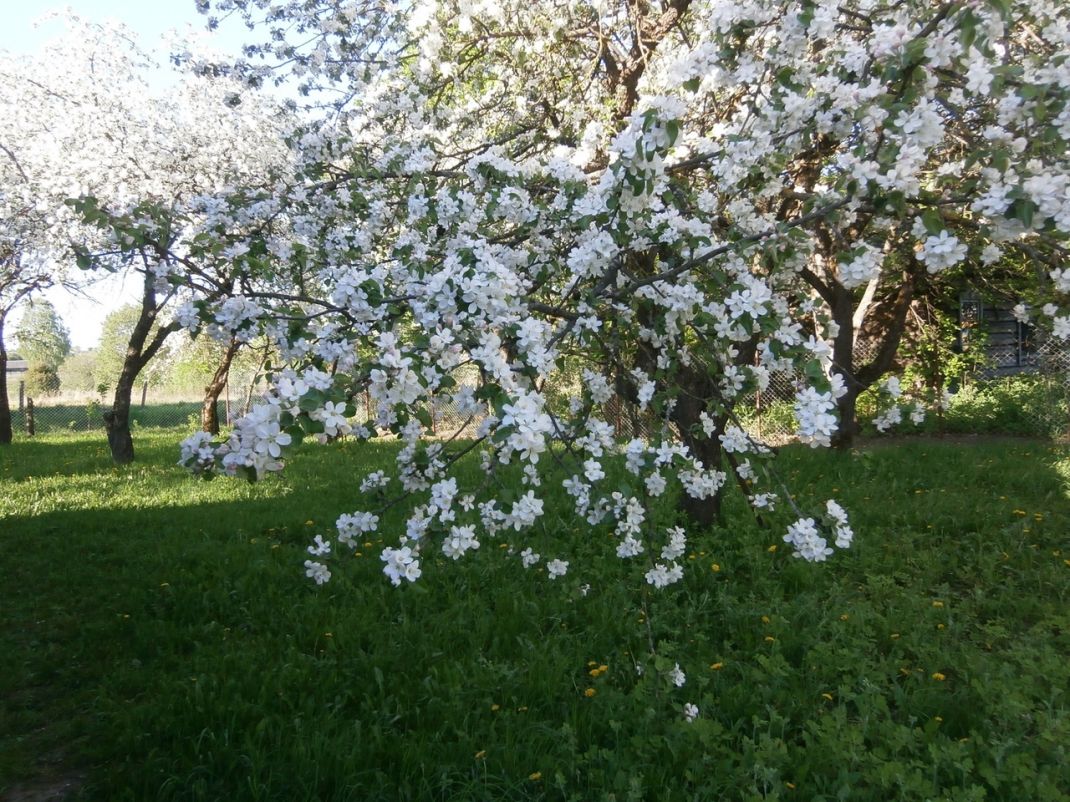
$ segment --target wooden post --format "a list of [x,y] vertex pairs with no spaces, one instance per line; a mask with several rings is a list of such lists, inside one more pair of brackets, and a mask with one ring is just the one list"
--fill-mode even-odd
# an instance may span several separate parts
[[25,401],[25,384],[24,380],[19,382],[18,401],[19,410],[21,413],[24,409]]
[[143,409],[146,405],[147,397],[148,381],[143,381],[143,387],[141,401],[141,406]]
[[32,398],[26,398],[26,426],[28,435],[32,437],[35,433],[34,406]]
[[225,387],[225,415],[226,425],[229,426],[232,424],[229,390],[229,377]]

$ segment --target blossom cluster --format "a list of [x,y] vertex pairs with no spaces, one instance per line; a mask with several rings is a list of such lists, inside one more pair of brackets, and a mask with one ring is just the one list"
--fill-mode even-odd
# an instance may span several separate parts
[[[360,480],[363,509],[338,524],[343,545],[374,529],[387,487],[410,499],[399,535],[381,553],[391,583],[417,580],[430,559],[483,559],[489,537],[515,538],[516,549],[497,550],[559,582],[580,569],[562,514],[586,531],[601,528],[614,554],[650,588],[663,589],[685,579],[687,531],[665,498],[709,510],[736,487],[762,515],[777,519],[786,503],[769,448],[747,433],[736,415],[741,401],[784,371],[800,377],[792,403],[799,441],[815,447],[833,444],[871,372],[860,371],[853,358],[859,332],[905,315],[912,294],[964,264],[984,265],[1023,252],[1054,258],[1070,231],[1067,191],[1070,11],[1053,2],[996,4],[711,2],[687,9],[664,28],[621,1],[559,8],[510,0],[456,14],[450,4],[432,2],[392,8],[376,31],[406,56],[398,61],[356,58],[378,47],[325,4],[283,11],[315,30],[315,50],[285,50],[311,88],[342,85],[347,102],[294,138],[297,180],[254,202],[247,197],[206,220],[229,231],[259,220],[257,236],[227,244],[232,260],[263,259],[262,276],[299,276],[298,285],[184,307],[189,323],[271,335],[294,366],[275,372],[272,392],[213,453],[202,437],[184,445],[183,460],[193,471],[259,474],[280,469],[291,441],[389,435],[400,441],[395,483],[378,474]],[[842,507],[830,501],[821,515],[798,514],[783,537],[799,557],[816,563],[853,538]],[[584,55],[629,39],[636,25],[661,37],[643,60],[612,52],[596,60],[597,81],[564,80],[592,69]],[[923,412],[903,406],[897,383],[880,385],[879,429]],[[443,433],[434,416],[436,399],[447,399],[468,418],[465,428]],[[636,438],[609,408],[632,410],[646,422],[646,436]],[[1067,310],[1055,303],[1045,313],[1057,335],[1070,335]],[[351,400],[362,393],[372,402],[368,420],[354,420]],[[550,509],[548,484],[565,489],[566,509]],[[483,469],[478,479],[456,468],[469,453]],[[1051,265],[1057,293],[1067,293],[1063,266]],[[224,0],[220,7],[249,10],[250,2]],[[507,472],[523,489],[506,495]],[[498,36],[510,47],[487,49]]]

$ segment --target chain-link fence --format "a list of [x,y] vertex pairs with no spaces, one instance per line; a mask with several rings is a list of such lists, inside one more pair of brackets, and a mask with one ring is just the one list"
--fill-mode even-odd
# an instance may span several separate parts
[[[21,383],[11,395],[12,425],[16,437],[64,431],[90,431],[103,429],[103,412],[110,404],[110,398],[83,399],[30,399]],[[795,394],[800,386],[801,376],[793,373],[773,373],[766,388],[740,397],[733,413],[750,436],[769,446],[778,446],[793,441],[796,424],[793,411]],[[203,400],[191,396],[179,397],[142,385],[132,399],[131,424],[134,428],[185,427],[192,431],[200,427]],[[1064,343],[1049,339],[1038,347],[1030,365],[1023,371],[1038,375],[1050,386],[1052,398],[1070,399],[1070,349]],[[661,435],[666,424],[651,412],[645,412],[619,398],[613,398],[599,409],[599,414],[614,427],[619,437],[648,439]],[[449,395],[436,396],[424,409],[428,412],[431,436],[442,438],[475,436],[482,418],[461,414]],[[240,393],[224,392],[217,404],[217,416],[221,425],[228,426],[260,399],[260,392],[247,387]],[[355,422],[359,424],[374,420],[375,412],[367,393],[354,398],[356,409]],[[1057,404],[1045,413],[1053,416],[1052,427],[1060,423],[1053,418],[1067,413]],[[860,349],[857,358],[863,361],[872,356]]]
[[[103,412],[111,406],[111,397],[60,396],[33,398],[26,391],[24,383],[17,381],[9,399],[14,437],[19,437],[68,431],[104,431]],[[200,427],[204,399],[188,393],[184,394],[159,390],[143,384],[131,396],[131,426],[135,428],[163,428],[186,427],[192,430]],[[238,398],[231,397],[225,390],[216,404],[217,418],[221,425],[226,426],[246,411],[260,396],[245,392]]]

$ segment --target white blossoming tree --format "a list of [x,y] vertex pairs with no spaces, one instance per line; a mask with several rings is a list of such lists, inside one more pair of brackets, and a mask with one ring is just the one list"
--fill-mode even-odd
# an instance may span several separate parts
[[[17,246],[20,258],[55,276],[76,260],[82,269],[129,270],[142,284],[141,315],[131,334],[121,374],[116,380],[114,402],[104,417],[114,460],[125,463],[134,457],[129,428],[130,395],[138,374],[180,324],[167,315],[167,305],[183,294],[206,298],[229,294],[237,288],[243,262],[219,243],[229,233],[211,217],[214,196],[241,188],[250,193],[266,184],[287,160],[277,113],[232,80],[176,75],[174,85],[155,90],[148,80],[153,64],[122,26],[90,24],[69,16],[65,35],[50,42],[36,56],[2,56],[0,69],[6,108],[14,111],[4,122],[4,144],[22,182],[5,179],[4,192],[23,187],[36,221]],[[182,241],[176,210],[196,221],[201,230],[212,229],[214,251]],[[181,282],[167,282],[178,259],[184,260]],[[227,220],[234,230],[241,224]]]
[[[293,287],[202,304],[189,324],[239,330],[254,319],[276,337],[293,365],[276,373],[272,396],[218,446],[201,435],[185,443],[183,460],[196,472],[258,475],[281,468],[286,446],[305,435],[392,433],[402,441],[395,478],[366,482],[365,509],[340,518],[338,543],[349,546],[379,525],[376,503],[412,498],[404,534],[381,555],[394,584],[419,578],[421,555],[434,548],[456,559],[505,529],[532,541],[520,556],[527,567],[545,562],[551,579],[569,573],[568,529],[546,526],[542,484],[563,483],[578,520],[613,531],[619,558],[641,562],[646,582],[661,588],[682,577],[686,534],[654,515],[652,500],[674,492],[696,522],[714,521],[723,490],[736,484],[756,508],[793,507],[785,539],[800,557],[818,562],[851,540],[846,514],[834,501],[813,517],[796,508],[769,467],[770,451],[741,431],[734,402],[784,369],[803,374],[794,405],[801,442],[830,445],[858,393],[890,364],[916,280],[968,259],[988,260],[1015,249],[1048,266],[1060,294],[1070,285],[1061,263],[1070,223],[1070,10],[1059,2],[875,0],[596,2],[420,2],[387,8],[373,2],[324,3],[220,0],[215,9],[240,11],[280,30],[245,74],[263,79],[273,58],[294,68],[317,103],[338,99],[331,114],[300,136],[301,178],[269,198],[231,198],[220,215],[263,222],[263,233],[249,240],[262,274],[291,277]],[[430,441],[426,404],[444,395],[477,424],[474,438]],[[607,421],[603,407],[617,396],[655,420],[650,438],[628,440]],[[856,334],[870,316],[890,321],[876,364],[857,370],[852,357]],[[583,379],[569,404],[556,408],[548,395],[565,363],[580,365]],[[465,486],[452,468],[473,450],[482,454],[486,480]],[[517,466],[527,487],[519,498],[502,499],[498,466]],[[373,419],[352,424],[350,400],[366,390],[376,404]],[[320,583],[331,578],[326,562],[308,561],[308,575]],[[1052,305],[1055,333],[1070,330],[1064,310]],[[331,545],[316,543],[311,555],[327,560]],[[611,468],[619,454],[628,482]]]

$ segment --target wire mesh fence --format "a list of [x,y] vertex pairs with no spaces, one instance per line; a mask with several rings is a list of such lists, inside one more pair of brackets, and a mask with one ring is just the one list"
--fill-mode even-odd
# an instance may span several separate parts
[[[110,404],[110,398],[29,398],[22,385],[17,385],[11,400],[13,433],[18,437],[65,431],[103,431],[103,413]],[[738,400],[733,413],[746,432],[757,441],[769,446],[780,446],[795,439],[794,398],[803,377],[792,373],[773,373],[767,386],[763,390],[745,395]],[[179,395],[142,385],[134,395],[131,411],[131,428],[184,428],[191,432],[200,428],[203,400],[190,393]],[[599,415],[614,427],[619,437],[650,439],[664,433],[667,426],[678,437],[675,427],[648,411],[642,411],[620,398],[613,398],[599,409]],[[1051,389],[1051,396],[1070,402],[1070,349],[1060,342],[1049,340],[1040,344],[1024,372],[1035,374]],[[450,395],[435,396],[424,408],[428,413],[431,437],[475,437],[483,420],[461,412]],[[262,398],[263,387],[248,387],[231,395],[229,387],[216,403],[217,418],[222,426],[229,426]],[[374,421],[376,411],[369,396],[361,393],[354,400],[356,425]],[[1051,414],[1053,427],[1067,414],[1061,405],[1052,405],[1044,414]],[[858,358],[864,360],[868,355],[860,350]]]
[[[103,412],[111,406],[111,396],[91,396],[72,394],[32,398],[26,390],[25,383],[17,382],[12,390],[10,401],[13,434],[16,438],[67,431],[73,432],[104,431]],[[130,419],[132,428],[169,428],[184,427],[193,430],[200,427],[204,399],[195,392],[178,392],[153,388],[144,383],[132,394]],[[222,426],[229,425],[260,398],[259,392],[243,391],[237,398],[230,396],[229,391],[224,393],[216,403],[217,418]]]

